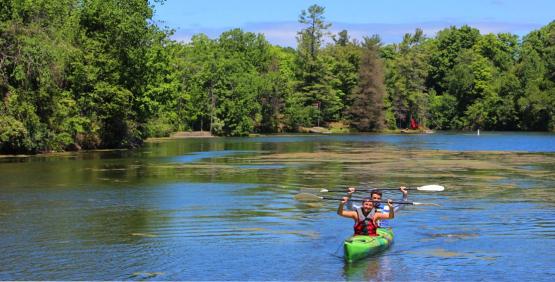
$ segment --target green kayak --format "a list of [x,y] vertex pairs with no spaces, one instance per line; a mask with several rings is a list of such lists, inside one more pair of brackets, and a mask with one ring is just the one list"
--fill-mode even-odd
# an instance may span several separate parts
[[344,241],[344,257],[346,262],[353,262],[361,259],[386,249],[393,243],[393,239],[394,235],[390,228],[378,228],[377,231],[378,236],[367,236],[363,235],[353,236]]

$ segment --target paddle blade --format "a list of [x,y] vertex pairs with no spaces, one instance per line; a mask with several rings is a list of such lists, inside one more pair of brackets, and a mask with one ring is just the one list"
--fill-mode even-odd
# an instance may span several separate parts
[[416,189],[419,191],[423,191],[434,192],[443,191],[445,188],[443,186],[439,185],[424,185],[426,186],[417,187]]
[[320,191],[320,193],[325,193],[329,192],[329,190],[324,188],[323,187]]
[[322,199],[324,198],[313,194],[307,193],[300,193],[296,195],[295,194],[294,198],[299,201],[304,201],[311,202],[324,200]]

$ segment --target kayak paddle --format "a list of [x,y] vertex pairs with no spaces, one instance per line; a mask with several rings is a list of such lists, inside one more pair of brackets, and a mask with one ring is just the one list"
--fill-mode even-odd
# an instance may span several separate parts
[[[334,198],[319,196],[313,194],[307,193],[300,193],[296,195],[293,197],[297,200],[301,201],[312,202],[324,200],[330,200],[339,201],[343,199]],[[420,206],[440,206],[440,205],[433,203],[422,203],[418,202],[400,201],[392,201],[392,204],[402,204]],[[380,203],[387,203],[387,201],[381,200]],[[356,200],[360,200],[362,199],[358,199]]]
[[[426,185],[414,188],[406,188],[406,190],[411,191],[418,190],[416,191],[435,192],[439,192],[445,190],[444,186],[433,184],[435,185]],[[379,188],[376,190],[399,190],[399,188]],[[319,191],[322,193],[330,192],[328,189],[323,188]],[[341,192],[338,190],[332,190],[331,192]],[[344,193],[345,190],[340,191]],[[370,191],[369,189],[368,192]]]

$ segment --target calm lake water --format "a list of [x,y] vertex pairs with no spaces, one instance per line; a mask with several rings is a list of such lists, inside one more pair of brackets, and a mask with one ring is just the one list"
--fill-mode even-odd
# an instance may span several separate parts
[[[442,133],[423,135],[300,135],[247,138],[223,138],[156,141],[134,151],[101,151],[32,157],[0,158],[0,280],[292,280],[451,281],[502,280],[553,281],[555,277],[555,135],[536,133],[502,133],[482,132],[480,136],[469,133]],[[377,255],[353,264],[346,264],[342,257],[342,241],[352,233],[352,221],[336,215],[337,201],[309,203],[297,201],[294,196],[300,192],[339,197],[346,186],[376,187],[420,186],[439,183],[447,188],[442,192],[410,192],[409,201],[437,203],[442,207],[406,207],[398,213],[394,221],[395,242],[391,248]],[[399,199],[400,192],[391,191],[384,196]],[[322,187],[333,192],[320,193]]]

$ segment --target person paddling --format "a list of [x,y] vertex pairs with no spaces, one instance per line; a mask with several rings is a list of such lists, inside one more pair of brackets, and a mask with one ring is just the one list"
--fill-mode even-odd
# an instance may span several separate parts
[[[349,197],[349,201],[346,204],[346,209],[355,211],[359,206],[353,203],[354,202],[350,199],[353,193],[356,192],[356,188],[351,186],[347,188],[347,196]],[[370,197],[375,201],[380,201],[382,197],[382,191],[375,189],[370,192]],[[383,213],[388,213],[390,207],[381,205],[379,202],[376,202],[375,205],[377,211]],[[401,201],[408,202],[408,192],[405,186],[400,186],[398,191],[401,191],[403,197]],[[381,228],[391,228],[391,224],[390,224],[389,220],[380,220],[377,225]],[[394,211],[397,212],[405,205],[394,205]]]
[[357,208],[356,207],[356,211],[344,210],[344,206],[350,198],[348,197],[343,197],[339,204],[337,212],[338,215],[348,218],[352,218],[355,222],[354,229],[354,235],[362,235],[377,236],[376,230],[378,227],[377,220],[392,219],[394,218],[394,209],[392,203],[389,198],[387,204],[388,205],[390,212],[386,214],[378,212],[375,206],[375,200],[372,198],[366,198],[362,200],[362,206]]

